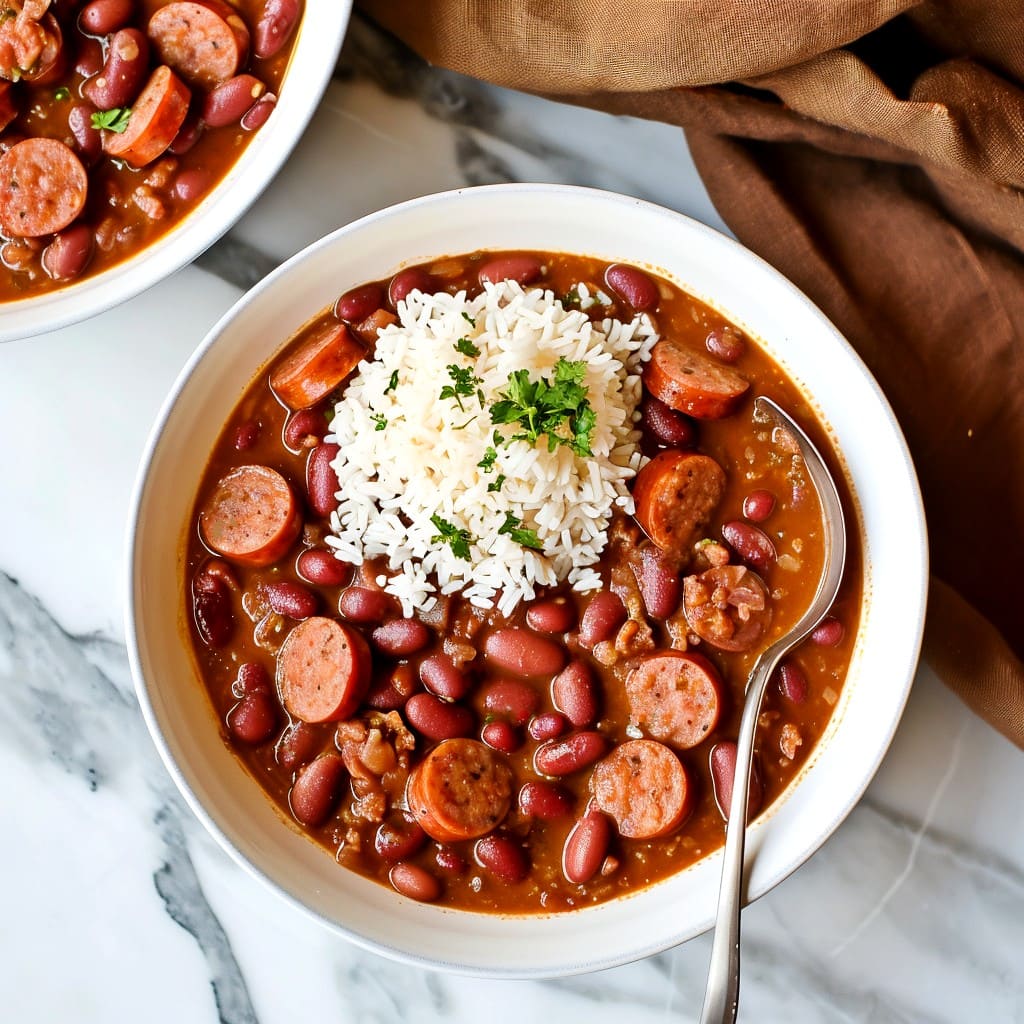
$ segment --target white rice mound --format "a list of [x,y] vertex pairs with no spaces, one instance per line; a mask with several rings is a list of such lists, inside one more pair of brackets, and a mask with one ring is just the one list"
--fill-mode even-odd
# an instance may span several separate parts
[[[432,608],[435,593],[461,592],[475,606],[509,615],[521,600],[534,598],[537,587],[566,581],[579,592],[601,587],[594,565],[601,557],[613,508],[634,511],[627,483],[643,464],[637,427],[641,369],[658,337],[646,314],[626,323],[611,318],[593,324],[581,310],[566,309],[551,291],[504,281],[476,296],[412,293],[398,306],[399,323],[380,331],[373,359],[361,362],[336,407],[328,438],[341,446],[333,465],[341,485],[328,539],[338,558],[356,565],[383,556],[391,573],[377,581],[401,602],[405,616]],[[579,457],[563,444],[550,453],[544,434],[533,445],[523,440],[496,446],[498,455],[491,473],[477,466],[494,443],[490,407],[508,387],[511,372],[523,369],[550,380],[558,358],[585,362],[589,402],[596,415],[591,457]],[[464,412],[454,400],[438,397],[451,380],[448,365],[472,368],[485,398],[463,397]],[[457,557],[430,518],[436,514],[472,538],[469,560]],[[499,531],[509,513],[536,532],[544,551],[526,548]],[[481,351],[478,357],[462,355],[454,345],[465,336]],[[595,302],[582,284],[578,290],[584,309]],[[518,431],[516,423],[497,427],[506,439]],[[499,491],[487,491],[500,473],[506,478]],[[397,370],[397,386],[389,387]]]

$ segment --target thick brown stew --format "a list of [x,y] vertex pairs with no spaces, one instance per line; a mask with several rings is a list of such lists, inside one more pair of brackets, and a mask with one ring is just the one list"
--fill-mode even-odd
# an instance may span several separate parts
[[[758,347],[714,311],[668,283],[631,268],[576,256],[542,253],[477,253],[404,270],[392,279],[350,290],[287,345],[245,393],[217,442],[198,491],[186,562],[192,649],[228,742],[284,814],[346,866],[412,897],[479,911],[540,912],[590,905],[645,886],[685,867],[722,845],[743,685],[757,653],[798,617],[812,597],[823,559],[819,502],[790,443],[753,417],[753,395],[767,394],[798,419],[826,454],[830,441],[796,387]],[[604,590],[584,595],[553,589],[510,617],[476,611],[458,596],[411,620],[376,582],[381,565],[352,568],[334,559],[325,544],[336,485],[324,413],[409,289],[480,292],[481,280],[507,277],[548,288],[571,304],[581,281],[612,299],[587,311],[593,319],[649,313],[662,336],[644,373],[643,446],[652,459],[633,482],[636,518],[617,514],[601,565]],[[861,606],[861,561],[855,534],[845,580],[831,616],[786,660],[766,697],[758,737],[753,806],[767,808],[794,779],[827,726],[847,670]]]

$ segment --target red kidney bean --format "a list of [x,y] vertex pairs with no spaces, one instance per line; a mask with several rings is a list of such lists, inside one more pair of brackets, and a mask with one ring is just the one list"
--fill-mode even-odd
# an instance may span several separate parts
[[448,700],[459,700],[467,695],[472,686],[472,680],[470,676],[455,665],[449,657],[443,654],[435,654],[423,659],[419,667],[419,677],[425,687],[434,694]]
[[722,362],[733,364],[742,357],[746,348],[743,338],[733,329],[727,326],[721,329],[713,329],[706,337],[705,344],[708,351]]
[[422,623],[415,619],[392,619],[373,630],[371,638],[375,646],[387,654],[396,657],[410,655],[426,647],[430,641],[430,632]]
[[776,502],[775,496],[770,491],[763,489],[756,489],[748,494],[744,499],[742,507],[743,515],[749,520],[756,523],[762,522],[768,518],[774,509]]
[[368,284],[350,290],[342,294],[337,301],[334,308],[335,317],[350,324],[356,324],[360,323],[383,306],[385,301],[384,290],[378,284]]
[[648,544],[640,550],[640,561],[634,568],[636,579],[648,614],[655,619],[667,619],[676,611],[680,604],[682,587],[680,575],[667,564],[658,548],[652,544]]
[[432,276],[421,268],[415,267],[400,271],[392,278],[388,288],[388,299],[392,307],[397,307],[398,303],[406,298],[411,291],[416,290],[429,294],[434,292],[436,288],[436,283]]
[[374,846],[377,853],[385,860],[393,862],[404,860],[415,855],[426,843],[427,835],[417,823],[401,818],[396,820],[385,821],[379,826],[375,835]]
[[100,110],[108,110],[119,107],[128,107],[133,103],[141,90],[149,71],[149,43],[144,33],[136,28],[124,28],[115,33],[109,45],[105,64],[98,74],[84,83],[81,90],[83,95]]
[[276,107],[277,98],[275,94],[268,92],[251,107],[241,118],[240,125],[245,131],[255,131],[264,125]]
[[255,420],[248,420],[238,426],[235,433],[234,446],[236,450],[243,451],[252,447],[259,438],[260,428],[259,422]]
[[418,685],[415,672],[409,664],[403,663],[394,667],[385,681],[369,692],[365,702],[372,708],[382,711],[398,710],[403,708],[411,695],[416,692]]
[[474,850],[474,854],[479,864],[500,880],[508,884],[515,884],[524,880],[529,873],[530,866],[525,852],[522,847],[509,837],[501,834],[491,834],[477,841]]
[[317,595],[301,584],[286,580],[282,580],[266,584],[264,590],[271,609],[278,614],[297,620],[302,620],[310,617],[316,613],[318,605]]
[[76,35],[76,56],[75,71],[84,78],[90,78],[98,73],[102,67],[104,62],[102,45],[98,39]]
[[599,711],[598,689],[592,671],[583,661],[573,661],[553,680],[551,688],[552,700],[556,709],[564,714],[575,728],[583,728],[596,721]]
[[230,638],[234,624],[229,591],[224,581],[208,573],[201,572],[193,579],[193,604],[194,620],[201,639],[206,645],[214,648],[223,646]]
[[587,813],[579,820],[570,832],[563,848],[562,861],[563,874],[570,883],[577,884],[585,883],[595,876],[600,869],[608,852],[612,834],[609,820],[602,812],[594,810]]
[[264,666],[258,662],[246,662],[239,667],[236,679],[232,686],[232,691],[236,696],[240,697],[250,694],[271,692],[271,680],[269,674]]
[[323,586],[341,586],[350,578],[351,566],[335,557],[330,550],[323,548],[311,548],[302,552],[297,558],[296,569],[303,578],[316,585]]
[[526,617],[527,624],[530,628],[542,633],[559,634],[566,632],[574,626],[576,621],[575,607],[570,600],[563,596],[559,596],[535,603],[527,610]]
[[775,561],[777,557],[775,546],[766,533],[757,527],[741,521],[729,521],[722,526],[722,537],[739,555],[743,560],[763,574]]
[[543,781],[527,781],[521,788],[518,795],[518,807],[522,814],[547,821],[560,819],[572,814],[575,800],[571,792],[560,785]]
[[104,36],[124,26],[130,21],[134,8],[134,0],[93,0],[81,9],[78,22],[84,31],[95,36]]
[[[709,757],[709,761],[716,803],[723,818],[728,821],[734,784],[737,754],[737,744],[732,741],[721,741],[712,748]],[[748,822],[755,817],[763,801],[763,785],[755,758],[752,768],[748,792],[747,817]]]
[[209,126],[215,128],[236,124],[266,91],[266,87],[264,83],[250,74],[239,74],[218,85],[206,95],[202,108],[202,120]]
[[327,518],[336,506],[336,493],[340,490],[337,475],[331,464],[340,450],[337,444],[322,443],[312,450],[307,462],[306,480],[310,506],[317,515]]
[[90,104],[75,104],[68,112],[68,126],[75,140],[75,150],[86,164],[90,165],[96,162],[102,155],[102,137],[100,131],[92,126],[92,115],[97,109]]
[[787,660],[782,663],[777,671],[777,681],[779,690],[787,699],[796,704],[803,704],[807,699],[809,687],[806,675],[797,663]]
[[528,733],[534,740],[545,741],[561,736],[569,730],[570,724],[568,720],[564,715],[557,712],[545,712],[533,717],[530,721],[528,727]]
[[482,265],[478,271],[478,279],[481,285],[488,283],[496,283],[506,280],[513,280],[522,285],[529,284],[541,276],[543,269],[541,262],[536,257],[525,255],[511,255],[492,259]]
[[560,644],[520,628],[511,627],[497,630],[488,634],[484,641],[483,650],[486,659],[500,669],[521,676],[549,676],[559,671],[565,663],[565,650]]
[[393,887],[401,894],[411,899],[421,902],[433,902],[441,896],[442,888],[440,881],[424,868],[412,863],[404,862],[399,862],[392,867],[389,873],[389,879]]
[[289,794],[290,807],[297,820],[308,827],[316,827],[324,823],[331,813],[339,797],[345,773],[344,763],[339,753],[327,752],[319,756],[300,770]]
[[286,445],[295,452],[311,447],[322,440],[328,431],[328,421],[323,409],[309,408],[294,412],[288,419],[284,427],[283,436]]
[[646,274],[634,267],[623,264],[613,264],[605,271],[605,282],[612,291],[627,302],[634,310],[643,311],[655,308],[660,300],[660,292],[654,281]]
[[219,558],[212,558],[203,564],[202,572],[222,580],[229,590],[238,592],[240,588],[237,580],[233,572],[226,562]]
[[474,730],[474,717],[471,711],[463,705],[446,703],[432,694],[420,692],[409,699],[405,708],[405,715],[410,725],[418,732],[429,739],[439,741],[452,738],[469,736]]
[[229,712],[225,721],[233,736],[249,745],[258,745],[269,739],[277,731],[278,715],[276,704],[267,692],[255,692],[245,695]]
[[188,114],[183,122],[175,138],[167,149],[174,155],[182,155],[190,150],[196,143],[203,133],[203,124],[199,117],[193,114]]
[[609,591],[601,591],[593,597],[584,612],[581,622],[579,634],[580,645],[591,650],[597,643],[609,640],[614,636],[627,617],[626,610],[618,596]]
[[379,623],[393,613],[395,606],[395,600],[384,591],[360,586],[351,586],[342,593],[339,603],[339,610],[344,617],[353,622],[361,624]]
[[525,725],[540,703],[540,694],[527,684],[516,680],[498,680],[488,684],[482,693],[483,708],[487,714],[504,716],[515,725],[520,726]]
[[185,169],[176,176],[174,184],[174,194],[181,200],[185,202],[191,202],[201,197],[208,190],[211,180],[209,173],[201,169]]
[[845,634],[844,626],[840,620],[832,616],[828,616],[819,623],[812,632],[810,636],[811,641],[820,646],[837,646],[842,640]]
[[522,738],[517,730],[510,722],[499,720],[485,724],[481,731],[481,738],[483,742],[494,749],[506,754],[512,754],[522,746]]
[[697,441],[697,428],[693,421],[684,414],[673,409],[653,396],[648,396],[643,406],[642,422],[644,430],[652,435],[656,441],[665,445],[680,448],[693,448]]
[[312,760],[319,750],[322,742],[320,735],[315,727],[300,721],[291,726],[281,737],[275,750],[275,756],[278,763],[287,770],[292,771]]
[[456,875],[461,874],[466,870],[467,866],[465,859],[456,852],[448,847],[441,847],[437,849],[435,856],[435,860],[439,868],[447,874]]
[[608,742],[604,736],[594,731],[579,731],[561,739],[549,740],[537,748],[534,757],[534,766],[539,774],[558,777],[568,775],[588,766],[601,758],[608,749]]
[[43,268],[50,277],[56,280],[70,280],[77,276],[85,269],[92,257],[94,236],[91,228],[87,224],[74,224],[55,235],[54,239],[42,252],[41,261]]
[[256,57],[263,59],[273,56],[282,48],[294,29],[300,14],[299,0],[266,0],[257,18],[253,35],[253,51]]

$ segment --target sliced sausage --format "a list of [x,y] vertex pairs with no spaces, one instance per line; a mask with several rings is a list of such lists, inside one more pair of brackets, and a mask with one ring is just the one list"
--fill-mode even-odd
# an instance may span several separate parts
[[345,379],[365,356],[366,351],[360,343],[354,339],[344,324],[327,324],[313,333],[300,347],[276,366],[270,376],[270,385],[280,400],[293,410],[310,407],[325,397]]
[[758,575],[744,565],[725,565],[712,568],[698,575],[686,577],[683,582],[683,607],[686,620],[690,628],[699,637],[720,650],[732,652],[749,650],[764,635],[771,618],[771,608],[766,587]]
[[86,203],[88,183],[87,172],[76,154],[65,144],[56,140],[43,138],[30,138],[13,145],[0,159],[0,227],[8,237],[39,237],[59,232],[73,222],[82,212]]
[[298,624],[288,635],[278,654],[277,665],[277,685],[284,706],[295,718],[311,723],[342,720],[351,716],[367,691],[371,675],[372,663],[369,648],[359,633],[345,624],[323,617],[311,617]]
[[647,840],[666,835],[678,828],[690,812],[693,805],[693,790],[686,770],[673,751],[661,743],[650,740],[631,740],[621,744],[595,767],[589,784],[597,807],[616,822],[620,835],[626,838]]
[[669,450],[659,454],[640,470],[634,483],[633,496],[636,508],[635,518],[656,546],[675,558],[683,558],[707,526],[725,491],[726,475],[721,466],[709,456],[693,452]]
[[715,419],[730,415],[749,388],[749,382],[735,370],[699,352],[691,350],[668,338],[662,338],[652,349],[650,359],[643,372],[643,382],[649,393],[672,408],[699,419]]
[[176,137],[188,112],[190,97],[190,90],[165,64],[153,71],[132,108],[126,129],[122,133],[104,132],[104,150],[109,156],[126,161],[136,168],[143,167],[164,153]]
[[45,86],[57,83],[67,67],[69,54],[68,49],[64,44],[63,33],[59,23],[52,13],[46,13],[38,23],[37,29],[42,46],[36,59],[21,77],[36,86]]
[[244,63],[248,55],[249,37],[248,28],[237,12],[218,0],[205,0],[201,3],[187,2],[173,2],[158,9],[148,23],[147,32],[160,60],[172,68],[189,83],[209,90],[233,77]]
[[504,758],[480,742],[466,737],[443,741],[430,751],[410,776],[406,790],[408,807],[418,823],[431,837],[440,842],[475,839],[485,835],[498,826],[508,813],[513,795],[513,774]]
[[646,734],[680,749],[692,748],[708,737],[716,726],[721,713],[722,695],[722,682],[718,671],[708,659],[697,653],[669,651],[646,656],[627,676],[626,688],[631,720]]
[[259,465],[249,465],[234,469],[219,481],[215,490],[200,512],[199,525],[202,538],[211,549],[233,560],[255,566],[271,564],[285,554],[298,535],[302,525],[301,511],[291,487],[282,475],[271,468]]

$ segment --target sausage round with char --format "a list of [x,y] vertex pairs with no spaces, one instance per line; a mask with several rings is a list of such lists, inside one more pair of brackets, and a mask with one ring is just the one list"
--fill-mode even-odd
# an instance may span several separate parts
[[0,227],[8,237],[39,237],[59,232],[73,222],[82,212],[86,203],[88,184],[87,172],[76,154],[65,144],[56,140],[43,138],[28,138],[14,145],[0,159]]
[[323,399],[347,377],[367,353],[364,347],[354,339],[345,325],[334,323],[313,334],[308,341],[277,365],[270,377],[270,386],[282,402],[293,410],[308,408]]
[[209,90],[233,77],[244,63],[248,54],[249,32],[243,20],[228,6],[215,0],[203,0],[203,2],[173,2],[158,9],[148,22],[147,33],[161,60],[172,68],[189,83]]
[[749,387],[749,382],[735,370],[699,352],[686,348],[670,339],[662,338],[652,349],[650,359],[643,372],[643,382],[649,393],[672,408],[699,419],[719,419],[733,412]]
[[104,132],[103,142],[104,150],[109,156],[124,160],[138,169],[151,162],[164,153],[174,140],[188,112],[190,97],[190,90],[165,64],[154,70],[132,107],[126,128],[123,133]]

